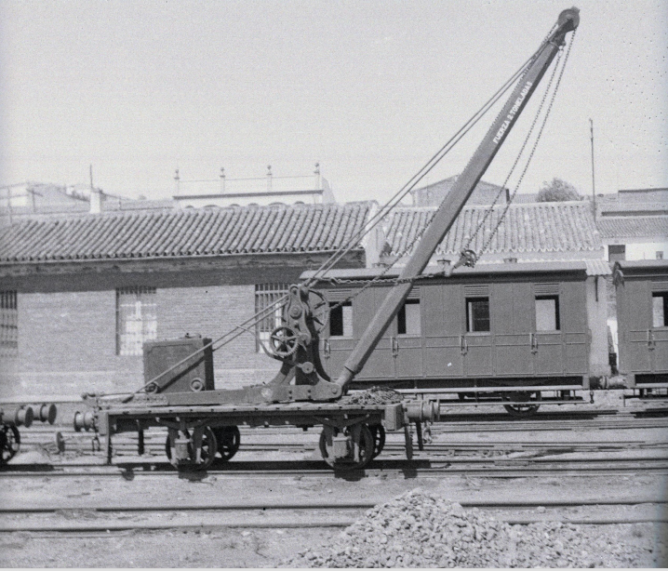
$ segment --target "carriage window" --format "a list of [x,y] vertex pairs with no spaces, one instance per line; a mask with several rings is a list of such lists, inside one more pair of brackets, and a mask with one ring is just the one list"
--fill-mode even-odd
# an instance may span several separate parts
[[489,299],[488,297],[480,298],[466,298],[467,320],[467,332],[490,332],[490,322]]
[[420,305],[419,300],[415,299],[416,300],[407,300],[400,310],[397,316],[397,334],[416,335],[421,335]]
[[653,327],[668,327],[668,292],[658,292],[653,294]]
[[536,331],[556,331],[560,330],[559,308],[559,301],[558,296],[537,296],[535,300],[536,326]]
[[352,302],[345,302],[343,303],[330,303],[329,331],[331,337],[353,337],[353,327]]

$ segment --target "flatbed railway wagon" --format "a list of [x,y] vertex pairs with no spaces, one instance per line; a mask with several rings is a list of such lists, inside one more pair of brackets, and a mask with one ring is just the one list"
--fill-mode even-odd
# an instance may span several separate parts
[[[380,384],[404,392],[436,394],[443,398],[458,397],[465,403],[502,402],[511,413],[531,413],[542,403],[557,404],[583,402],[582,394],[591,388],[591,379],[609,375],[606,335],[606,313],[605,278],[612,272],[604,261],[544,263],[492,263],[471,268],[463,267],[449,277],[435,267],[427,268],[426,277],[416,280],[410,293],[362,370],[351,384],[351,388],[361,389]],[[329,274],[330,279],[319,285],[330,304],[330,321],[320,341],[325,370],[338,371],[391,287],[393,274],[387,274],[377,283],[368,284],[380,275],[380,270],[339,270]]]
[[644,260],[642,261],[620,261],[615,264],[613,276],[616,291],[619,355],[619,372],[626,377],[626,384],[630,391],[627,397],[631,398],[668,400],[668,260]]

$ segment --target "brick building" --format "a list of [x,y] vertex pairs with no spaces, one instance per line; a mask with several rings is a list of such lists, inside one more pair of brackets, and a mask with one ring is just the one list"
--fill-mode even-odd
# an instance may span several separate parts
[[[143,377],[141,350],[144,341],[200,334],[215,339],[251,317],[294,282],[304,270],[315,269],[351,239],[363,225],[374,203],[354,203],[345,205],[278,206],[127,214],[110,213],[62,218],[24,219],[0,229],[0,299],[2,303],[0,347],[0,396],[77,396],[83,391],[121,392],[139,388]],[[278,364],[261,353],[258,340],[276,325],[271,317],[214,354],[218,388],[233,387],[268,380],[278,370]],[[357,242],[337,267],[364,267],[364,246]]]

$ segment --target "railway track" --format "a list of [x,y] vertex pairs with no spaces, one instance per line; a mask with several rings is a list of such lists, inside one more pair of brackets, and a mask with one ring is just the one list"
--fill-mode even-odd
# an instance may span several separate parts
[[[333,527],[345,527],[351,524],[367,510],[377,505],[378,501],[326,502],[318,500],[297,502],[177,503],[157,505],[133,503],[121,504],[117,503],[99,504],[87,502],[36,506],[16,504],[0,507],[0,533],[28,532],[45,533],[49,532],[87,534],[145,530],[174,529]],[[590,524],[594,525],[651,522],[668,522],[665,510],[667,500],[658,498],[638,497],[617,500],[592,499],[525,501],[472,500],[462,499],[458,502],[465,508],[474,508],[493,513],[495,519],[513,524],[526,524],[541,521],[565,521],[572,524]],[[585,507],[591,511],[585,516],[573,515],[564,517],[562,509],[572,510]],[[624,517],[610,515],[610,508],[621,508],[630,514]]]
[[[668,474],[668,454],[635,456],[563,458],[539,456],[525,456],[497,458],[491,457],[483,458],[418,456],[410,461],[403,459],[385,459],[373,461],[365,470],[333,471],[321,461],[304,460],[288,461],[233,461],[219,468],[214,466],[205,472],[180,473],[180,477],[196,480],[212,476],[219,478],[321,478],[328,479],[343,478],[353,480],[368,477],[387,478],[391,477],[416,478],[464,476],[473,477],[496,477],[500,478],[552,476],[613,476],[639,474]],[[112,465],[97,463],[69,462],[65,464],[13,464],[0,474],[1,478],[21,478],[58,477],[65,478],[82,477],[97,478],[102,477],[147,478],[174,477],[175,469],[163,459],[153,459],[143,460],[129,459],[125,461],[116,459]]]

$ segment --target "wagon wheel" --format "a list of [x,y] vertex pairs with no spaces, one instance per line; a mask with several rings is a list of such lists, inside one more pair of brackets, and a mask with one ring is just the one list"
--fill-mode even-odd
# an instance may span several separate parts
[[[540,405],[534,403],[541,400],[541,392],[518,392],[516,393],[504,393],[502,396],[504,401],[512,401],[512,404],[505,404],[504,407],[512,416],[529,416],[533,414],[538,410]],[[535,397],[532,401],[532,397],[535,393]]]
[[309,301],[311,308],[311,313],[316,333],[319,334],[325,329],[329,321],[330,315],[330,308],[329,303],[322,291],[310,289],[309,293],[319,299],[313,301]]
[[298,336],[290,327],[282,326],[273,330],[270,335],[269,342],[271,351],[278,357],[285,358],[294,354],[298,346]]
[[[323,429],[320,438],[320,449],[323,459],[331,466],[337,469],[348,470],[364,468],[372,459],[374,455],[374,439],[368,426],[364,424],[359,424],[359,430],[355,430],[355,427],[349,427],[344,430],[344,435],[351,436],[354,445],[358,451],[358,460],[347,459],[336,459],[331,456],[327,442],[326,429]],[[339,430],[334,427],[333,432],[334,437],[338,434]]]
[[3,465],[13,458],[20,448],[20,434],[17,428],[12,425],[3,425],[0,429],[0,466]]
[[[187,464],[183,465],[172,464],[178,467],[182,467],[188,469],[200,471],[208,469],[214,461],[217,447],[217,440],[211,428],[205,426],[202,436],[200,459],[200,463],[191,462]],[[165,450],[167,458],[172,462],[172,456],[171,452],[172,444],[169,434],[166,440]],[[191,443],[188,447],[189,458],[192,460],[194,456],[194,450]],[[185,431],[185,436],[190,437],[189,431]]]
[[386,437],[385,428],[381,425],[370,425],[369,429],[372,435],[374,444],[373,454],[373,458],[375,458],[381,453],[384,448]]
[[216,461],[228,462],[236,454],[240,446],[240,433],[237,426],[227,426],[213,429],[217,440],[217,453]]

